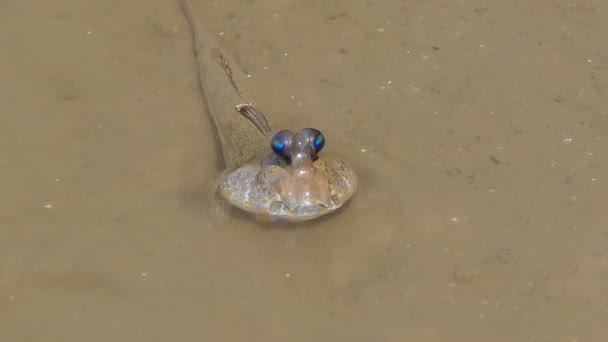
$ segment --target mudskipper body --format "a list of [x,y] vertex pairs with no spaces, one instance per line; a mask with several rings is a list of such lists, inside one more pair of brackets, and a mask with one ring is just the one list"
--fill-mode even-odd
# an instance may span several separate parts
[[337,210],[349,200],[357,188],[357,176],[350,166],[343,161],[320,158],[319,154],[325,145],[325,137],[318,129],[306,128],[296,133],[286,130],[273,133],[266,115],[245,100],[235,81],[227,56],[221,52],[210,35],[202,29],[189,0],[181,0],[182,7],[192,30],[193,48],[197,64],[200,85],[207,109],[213,120],[221,144],[222,154],[226,169],[223,173],[218,190],[222,197],[231,204],[260,218],[289,222],[310,220]]

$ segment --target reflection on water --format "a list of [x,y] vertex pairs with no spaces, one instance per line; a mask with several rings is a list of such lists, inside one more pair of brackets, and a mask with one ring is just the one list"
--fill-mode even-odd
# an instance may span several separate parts
[[195,1],[201,19],[250,76],[241,85],[276,126],[295,130],[312,124],[327,135],[326,153],[349,160],[358,170],[362,184],[352,203],[337,215],[298,226],[260,226],[236,211],[221,220],[209,214],[208,187],[216,172],[214,138],[198,94],[188,31],[176,1],[104,1],[95,4],[64,0],[52,4],[9,1],[2,6],[1,116],[0,241],[0,336],[2,341],[168,341],[550,341],[601,341],[606,339],[608,260],[605,201],[607,132],[605,105],[608,53],[601,43],[608,32],[602,16],[608,9],[603,1],[507,3],[501,1],[471,2],[222,1]]

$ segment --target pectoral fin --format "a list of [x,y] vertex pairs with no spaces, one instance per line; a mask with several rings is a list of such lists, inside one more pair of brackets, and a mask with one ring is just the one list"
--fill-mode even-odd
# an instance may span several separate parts
[[270,136],[271,132],[271,128],[265,114],[250,104],[240,104],[236,106],[236,110],[248,119],[266,136]]

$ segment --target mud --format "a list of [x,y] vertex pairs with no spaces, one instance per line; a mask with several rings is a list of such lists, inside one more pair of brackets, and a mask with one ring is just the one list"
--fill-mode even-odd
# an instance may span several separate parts
[[605,341],[608,337],[608,213],[606,209],[608,161],[606,12],[605,1],[305,1],[254,0],[194,1],[205,28],[216,35],[249,76],[241,85],[257,106],[268,113],[274,127],[296,130],[309,125],[322,130],[328,140],[323,153],[349,161],[359,173],[360,187],[352,202],[340,212],[315,222],[292,226],[259,224],[235,210],[221,216],[210,212],[207,192],[217,169],[215,140],[198,91],[188,28],[177,1],[5,1],[0,6],[0,163],[0,341]]

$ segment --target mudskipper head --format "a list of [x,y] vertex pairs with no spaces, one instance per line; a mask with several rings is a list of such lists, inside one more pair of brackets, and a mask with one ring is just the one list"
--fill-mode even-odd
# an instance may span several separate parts
[[332,212],[343,206],[352,197],[357,185],[357,178],[353,170],[344,162],[337,160],[325,160],[318,157],[325,144],[325,137],[318,129],[306,128],[297,133],[284,130],[277,133],[272,137],[270,146],[273,153],[257,165],[246,165],[227,174],[222,185],[221,193],[230,203],[253,214],[275,220],[292,221],[301,221],[313,219]]

